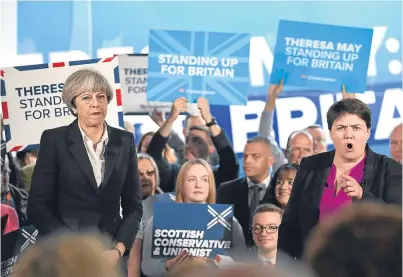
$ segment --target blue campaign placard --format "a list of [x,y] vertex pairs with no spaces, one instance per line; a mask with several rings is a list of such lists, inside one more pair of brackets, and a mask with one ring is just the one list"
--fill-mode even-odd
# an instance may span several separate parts
[[211,105],[246,105],[248,92],[250,87],[249,70],[250,34],[189,31],[150,30],[149,37],[149,43],[147,97],[147,101],[171,102],[180,97],[186,97],[190,103],[195,103],[200,96],[206,97]]
[[233,206],[224,204],[198,204],[154,202],[153,232],[152,258],[165,258],[177,256],[182,250],[186,249],[191,256],[208,257],[212,258],[219,254],[225,254],[231,246],[232,242]]
[[156,194],[155,196],[157,201],[164,202],[169,202],[167,203],[175,202],[176,198],[176,192],[168,192],[170,193]]
[[278,84],[283,79],[285,85],[295,86],[326,91],[341,91],[342,85],[345,85],[347,92],[356,93],[364,93],[366,86],[367,74],[371,47],[373,34],[373,30],[369,29],[328,25],[281,20],[278,29],[271,80],[271,84]]

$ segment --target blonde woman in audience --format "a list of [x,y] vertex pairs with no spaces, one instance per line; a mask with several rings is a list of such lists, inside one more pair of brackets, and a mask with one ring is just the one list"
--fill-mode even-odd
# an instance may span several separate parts
[[[176,187],[176,202],[183,203],[215,204],[216,198],[216,187],[213,172],[209,164],[205,161],[201,159],[196,159],[185,163],[182,167],[178,175]],[[145,223],[144,223],[137,236],[135,244],[142,242],[142,254],[141,269],[146,276],[162,276],[172,269],[188,260],[191,257],[184,251],[174,258],[168,259],[155,259],[151,257],[153,221],[153,216]],[[228,254],[234,257],[237,253],[241,253],[245,248],[245,242],[241,226],[238,221],[234,217],[232,232],[232,246]],[[140,276],[138,275],[132,275],[130,271],[128,276]],[[138,268],[135,274],[139,274]],[[135,257],[140,255],[136,254]]]
[[100,237],[89,234],[70,234],[57,237],[53,237],[31,246],[26,251],[19,262],[17,269],[13,276],[16,277],[117,277],[121,276],[117,264],[112,262],[103,254],[106,250],[105,244]]

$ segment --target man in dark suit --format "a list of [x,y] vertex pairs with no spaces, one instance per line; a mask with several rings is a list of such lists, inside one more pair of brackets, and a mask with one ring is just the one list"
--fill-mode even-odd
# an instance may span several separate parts
[[243,167],[246,177],[221,184],[217,192],[217,203],[234,205],[234,215],[241,224],[247,245],[250,246],[254,245],[249,229],[252,219],[252,217],[257,207],[262,201],[268,189],[270,182],[270,176],[269,169],[274,163],[270,141],[264,137],[255,137],[247,141],[243,154]]
[[[142,215],[141,189],[139,183],[138,168],[133,134],[110,126],[105,121],[107,106],[114,94],[106,78],[96,71],[89,69],[81,69],[73,73],[66,81],[62,95],[63,100],[77,119],[67,126],[47,130],[43,132],[40,143],[40,149],[33,175],[28,205],[28,217],[38,230],[40,237],[60,230],[77,232],[92,230],[98,230],[112,238],[115,242],[115,248],[107,251],[106,256],[112,261],[116,262],[129,250],[138,231]],[[122,206],[122,219],[119,213]]]

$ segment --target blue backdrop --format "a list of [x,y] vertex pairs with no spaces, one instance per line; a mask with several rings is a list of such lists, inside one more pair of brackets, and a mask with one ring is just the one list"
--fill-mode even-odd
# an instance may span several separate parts
[[[37,53],[33,56],[22,58],[18,61],[25,64],[47,62],[52,58],[56,59],[61,57],[69,51],[76,51],[69,54],[79,58],[93,57],[120,52],[147,52],[149,29],[194,30],[245,33],[251,33],[250,75],[252,90],[249,96],[249,101],[264,101],[272,64],[278,23],[280,19],[369,28],[374,28],[373,52],[370,61],[367,83],[369,89],[375,89],[373,102],[370,106],[373,112],[373,122],[374,128],[370,143],[375,150],[382,153],[389,154],[387,146],[387,134],[397,121],[389,119],[401,117],[403,112],[401,105],[393,95],[397,90],[390,91],[392,96],[387,99],[383,96],[386,90],[402,87],[401,61],[402,23],[402,2],[334,2],[330,1],[316,2],[191,2],[111,2],[98,1],[52,2],[19,1],[15,4],[7,1],[1,5],[3,15],[7,12],[8,6],[16,5],[16,16],[9,26],[17,25],[16,34],[8,33],[1,36],[8,36],[1,57]],[[233,123],[237,115],[231,113],[237,108],[223,107],[214,107],[213,111],[235,144],[238,136],[253,135],[248,125],[234,127]],[[286,98],[302,96],[312,102],[317,113],[316,118],[312,115],[308,121],[307,114],[298,110],[290,111],[292,119],[307,118],[302,124],[322,123],[322,100],[312,92],[298,92],[290,89],[281,97]],[[277,127],[277,118],[275,118],[275,134],[282,146],[288,131]],[[253,121],[257,112],[249,109],[251,114],[245,114],[244,119]],[[379,114],[386,113],[379,127]],[[299,98],[295,98],[292,102],[298,103]]]

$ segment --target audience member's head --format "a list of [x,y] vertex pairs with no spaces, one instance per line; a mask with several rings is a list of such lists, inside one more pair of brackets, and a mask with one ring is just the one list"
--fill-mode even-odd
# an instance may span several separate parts
[[204,160],[200,159],[197,159],[186,162],[180,169],[177,179],[176,188],[176,202],[185,203],[197,203],[214,204],[216,200],[216,188],[214,176],[213,172],[210,165]]
[[56,237],[50,237],[29,247],[19,261],[18,269],[14,274],[15,277],[71,277],[75,276],[86,277],[117,277],[121,275],[117,266],[112,264],[102,253],[107,249],[101,239],[95,236],[80,234],[69,234]]
[[304,259],[308,262],[318,277],[355,277],[359,276],[380,277],[397,277],[402,276],[402,213],[401,208],[373,202],[374,203],[357,203],[352,206],[347,207],[327,219],[314,230],[307,244],[304,255]]
[[274,162],[274,158],[272,154],[272,147],[270,142],[267,138],[263,137],[255,137],[248,140],[245,146],[243,153],[243,168],[245,175],[249,178],[255,183],[262,183],[269,175],[269,168],[271,168]]
[[315,125],[308,126],[305,130],[306,131],[312,136],[314,144],[314,154],[322,153],[327,151],[327,146],[326,135],[324,131],[320,125],[315,124]]
[[205,127],[206,123],[201,116],[196,116],[188,115],[185,120],[184,123],[183,133],[185,137],[189,134],[191,128],[197,126]]
[[31,164],[35,164],[37,159],[39,150],[37,149],[32,149],[30,150],[25,150],[17,152],[16,157],[21,167],[23,167]]
[[401,123],[400,122],[392,131],[390,137],[390,150],[391,156],[392,158],[400,163],[402,163],[402,130],[403,124]]
[[143,200],[150,196],[154,195],[160,183],[160,179],[159,172],[158,168],[153,158],[146,154],[142,153],[138,153],[137,156],[138,166],[139,178],[142,191],[142,196]]
[[296,131],[291,134],[288,139],[286,152],[288,161],[290,163],[300,164],[302,158],[313,155],[314,147],[314,142],[312,136],[308,132],[304,131]]
[[285,164],[278,168],[270,182],[269,190],[268,192],[271,197],[273,204],[284,209],[288,203],[291,193],[296,174],[297,174],[298,166],[297,164]]
[[272,204],[264,204],[259,206],[256,210],[254,214],[251,229],[250,227],[252,233],[254,242],[258,250],[259,255],[268,260],[272,260],[271,264],[275,264],[275,262],[277,251],[278,233],[278,229],[280,225],[283,214],[283,210],[280,208]]
[[185,158],[186,162],[187,161],[200,158],[201,159],[208,160],[209,155],[214,152],[214,146],[212,141],[210,132],[207,127],[199,126],[193,126],[186,137]]

